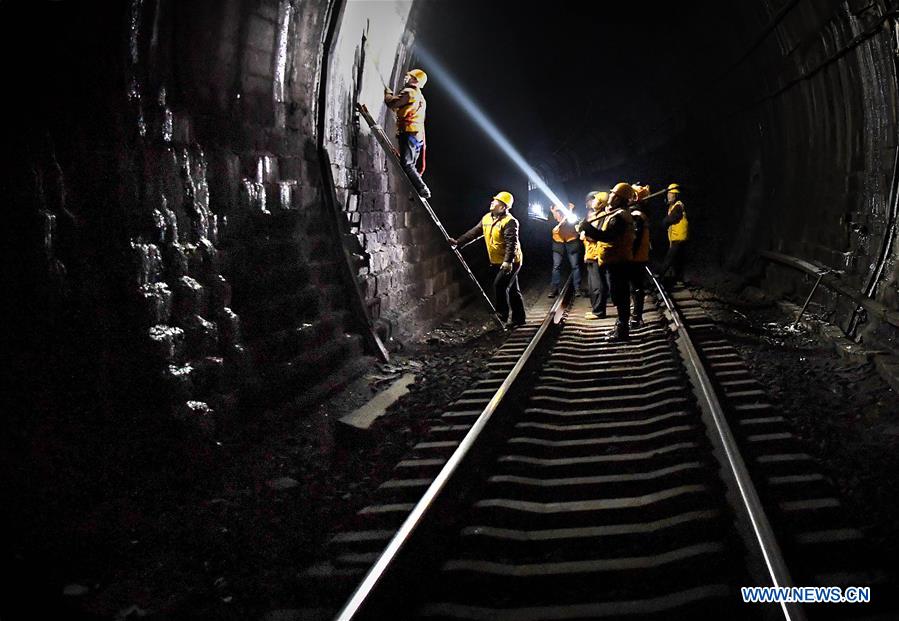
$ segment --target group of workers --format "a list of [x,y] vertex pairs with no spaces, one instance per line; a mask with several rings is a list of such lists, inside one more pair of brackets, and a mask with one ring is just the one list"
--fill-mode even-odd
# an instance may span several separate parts
[[[586,269],[591,310],[584,315],[589,320],[605,318],[609,297],[617,311],[617,321],[607,337],[610,341],[629,340],[631,327],[642,327],[646,275],[650,251],[650,225],[644,206],[651,193],[647,185],[620,182],[608,191],[592,191],[586,197],[587,215],[578,222],[570,222],[568,218],[574,207],[570,203],[568,213],[560,206],[553,205],[552,212],[557,223],[553,230],[553,266],[550,297],[559,295],[562,263],[567,259],[571,267],[575,296],[582,296],[581,255]],[[493,197],[489,211],[480,222],[457,239],[447,239],[454,246],[464,245],[482,235],[485,240],[489,261],[496,269],[494,285],[496,311],[503,323],[515,328],[525,323],[525,308],[517,278],[523,262],[518,220],[510,213],[514,200],[511,193],[502,190]],[[426,73],[418,68],[405,73],[403,89],[396,95],[387,87],[384,94],[385,104],[395,112],[400,158],[404,171],[420,195],[430,199],[431,193],[421,176],[424,171],[426,147],[424,126],[427,104],[421,90],[427,80]],[[683,280],[686,243],[688,238],[688,220],[678,184],[670,184],[667,189],[668,212],[663,222],[668,231],[669,248],[657,276],[663,276],[672,268],[676,280]]]
[[[631,327],[642,327],[646,277],[650,256],[650,224],[643,203],[651,195],[649,186],[621,182],[609,191],[593,191],[586,196],[587,216],[578,222],[570,222],[565,212],[558,205],[551,208],[557,223],[553,230],[553,267],[550,297],[558,296],[561,282],[561,267],[566,257],[571,267],[575,296],[581,296],[581,247],[586,268],[591,309],[584,316],[589,320],[605,318],[609,297],[617,311],[617,321],[607,337],[611,341],[629,340]],[[448,239],[453,246],[463,245],[483,234],[490,263],[497,267],[494,283],[496,309],[501,319],[514,327],[525,323],[525,310],[517,278],[522,265],[523,255],[518,235],[518,221],[510,212],[514,197],[504,190],[494,196],[489,211],[480,222],[457,239]],[[680,198],[679,184],[670,184],[667,189],[668,212],[663,222],[668,232],[669,248],[656,276],[660,278],[673,268],[675,280],[683,280],[684,252],[689,233],[686,209]]]
[[[649,219],[644,204],[650,194],[650,188],[643,184],[617,183],[610,191],[592,191],[586,197],[587,216],[576,224],[569,223],[560,209],[554,207],[553,212],[558,224],[553,228],[554,262],[551,297],[558,295],[562,259],[555,256],[563,253],[569,256],[576,295],[580,294],[579,256],[572,240],[579,239],[583,244],[583,256],[587,271],[591,310],[584,315],[589,320],[605,318],[609,297],[617,311],[617,321],[608,338],[613,341],[628,340],[631,327],[642,327],[646,277],[651,248]],[[668,232],[669,248],[656,276],[661,277],[673,268],[675,280],[683,280],[684,252],[689,233],[686,209],[680,198],[679,184],[670,184],[667,189],[668,212],[663,222]],[[559,240],[564,241],[564,249],[559,247]]]

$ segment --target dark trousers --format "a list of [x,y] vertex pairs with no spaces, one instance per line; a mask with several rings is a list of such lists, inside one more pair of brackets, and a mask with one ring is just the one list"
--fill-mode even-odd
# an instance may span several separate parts
[[562,265],[566,255],[570,265],[573,281],[574,291],[580,290],[581,280],[580,260],[579,251],[581,244],[578,239],[563,243],[553,241],[553,268],[551,278],[551,286],[556,292],[560,289],[562,278]]
[[499,269],[494,281],[496,311],[504,322],[508,320],[509,312],[511,305],[511,322],[516,323],[525,322],[525,310],[524,303],[519,286],[517,276],[521,267],[521,263],[513,263],[511,272],[507,273]]
[[421,191],[425,186],[424,182],[417,169],[417,162],[421,153],[423,143],[416,138],[415,134],[407,133],[399,133],[398,138],[400,157],[403,169],[417,190]]
[[640,262],[630,263],[631,269],[630,285],[633,304],[633,316],[637,319],[641,319],[644,307],[645,289],[646,263]]
[[669,269],[673,269],[674,278],[682,282],[684,278],[684,269],[686,257],[686,248],[687,242],[683,241],[681,242],[670,242],[668,250],[659,271],[659,277],[665,276]]
[[618,312],[618,323],[626,328],[630,317],[630,289],[631,267],[631,263],[620,263],[618,264],[612,264],[607,266],[611,290],[611,295],[612,301]]
[[604,314],[606,310],[606,306],[610,290],[609,277],[608,271],[606,266],[599,266],[597,262],[595,260],[586,262],[588,277],[588,285],[592,311],[597,314]]

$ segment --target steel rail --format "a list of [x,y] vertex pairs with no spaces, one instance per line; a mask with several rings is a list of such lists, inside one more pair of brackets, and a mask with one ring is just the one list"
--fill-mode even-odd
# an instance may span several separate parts
[[[645,267],[670,315],[676,331],[686,354],[686,363],[698,380],[698,396],[714,422],[716,434],[726,458],[730,476],[736,485],[741,501],[740,508],[752,529],[757,547],[762,556],[769,577],[774,587],[791,587],[793,583],[780,548],[732,432],[728,424],[713,384],[690,337],[679,311],[655,275]],[[792,621],[803,621],[807,618],[800,604],[780,602],[783,618]]]
[[561,318],[562,305],[570,288],[571,280],[570,274],[560,293],[526,348],[503,382],[454,451],[380,556],[375,562],[336,617],[334,621],[348,621],[357,618],[357,614],[364,613],[363,608],[393,565],[399,553],[406,545],[412,535],[426,518],[435,500],[441,493],[464,459],[470,452],[474,444],[506,397],[552,323],[557,323]]

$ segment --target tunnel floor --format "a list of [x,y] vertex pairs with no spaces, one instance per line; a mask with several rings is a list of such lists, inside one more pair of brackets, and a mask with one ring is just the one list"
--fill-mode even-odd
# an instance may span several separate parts
[[895,558],[899,551],[899,505],[895,500],[899,485],[899,405],[896,392],[876,370],[870,351],[848,351],[819,332],[830,325],[816,316],[813,306],[796,329],[790,329],[799,308],[782,302],[733,274],[705,274],[702,283],[692,291],[748,363],[754,374],[765,387],[772,404],[789,422],[795,434],[806,444],[808,452],[820,462],[841,491],[845,505],[856,524],[885,558]]
[[[65,611],[87,618],[194,617],[222,619],[297,618],[298,573],[324,555],[325,542],[362,507],[398,461],[425,435],[434,418],[485,370],[487,360],[504,339],[476,300],[455,316],[396,353],[389,364],[370,364],[370,371],[310,412],[271,409],[238,433],[223,439],[218,454],[207,457],[222,470],[186,488],[154,493],[146,491],[101,503],[83,514],[73,514],[68,525],[35,545],[32,565],[52,564],[64,590]],[[737,277],[703,274],[692,282],[693,293],[724,330],[765,385],[773,401],[840,488],[855,522],[888,558],[899,552],[899,512],[893,499],[899,487],[899,402],[865,357],[841,357],[832,345],[806,326],[794,332],[785,328],[791,321],[790,310]],[[415,373],[416,383],[369,430],[359,430],[334,423],[405,373]],[[546,300],[549,275],[534,271],[526,283],[525,296],[529,308]]]

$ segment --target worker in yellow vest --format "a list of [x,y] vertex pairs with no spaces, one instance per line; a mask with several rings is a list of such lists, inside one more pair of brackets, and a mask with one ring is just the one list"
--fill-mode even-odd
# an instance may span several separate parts
[[608,335],[608,341],[625,341],[629,339],[630,293],[630,277],[635,235],[633,221],[628,206],[634,198],[634,190],[630,184],[622,182],[617,184],[609,193],[609,204],[598,223],[594,224],[584,221],[581,228],[584,232],[587,239],[598,242],[597,264],[608,268],[612,300],[618,312],[618,317],[614,328]]
[[[581,230],[580,235],[584,249],[584,258],[587,272],[588,290],[592,310],[586,312],[585,318],[592,320],[606,317],[606,308],[610,287],[607,266],[599,265],[597,260],[599,255],[599,242],[587,237],[585,232]],[[585,223],[598,227],[608,205],[608,192],[598,191],[592,191],[586,197],[587,215],[577,226],[582,229]]]
[[463,245],[483,234],[490,263],[498,268],[494,281],[495,303],[497,313],[504,323],[508,321],[511,307],[511,327],[522,326],[525,321],[525,308],[517,277],[523,263],[523,255],[518,235],[519,223],[509,212],[514,200],[512,194],[506,191],[500,191],[494,196],[490,206],[490,211],[482,217],[481,222],[473,227],[457,239],[449,238],[449,243],[454,246]]
[[642,203],[651,193],[649,186],[637,184],[633,186],[635,191],[635,202],[630,205],[630,213],[633,219],[635,236],[633,250],[633,261],[631,265],[631,272],[630,285],[633,304],[633,310],[630,321],[630,327],[634,328],[643,326],[642,316],[644,307],[646,266],[648,265],[651,246],[649,220]]
[[[561,276],[563,260],[567,257],[571,270],[575,297],[580,297],[581,293],[580,249],[581,244],[578,238],[578,233],[575,229],[575,223],[568,221],[567,216],[558,206],[552,204],[551,211],[557,224],[552,228],[552,239],[553,267],[551,277],[551,290],[548,297],[555,298],[559,293],[561,282]],[[568,207],[569,213],[574,213],[574,205],[569,202]]]
[[[426,148],[425,133],[426,101],[421,91],[427,81],[427,74],[419,69],[414,69],[405,74],[404,86],[398,95],[394,95],[391,89],[385,87],[384,100],[386,105],[395,112],[400,158],[405,172],[421,196],[429,199],[431,194],[417,167],[419,160]],[[420,172],[424,172],[424,165]]]
[[662,265],[659,270],[659,277],[665,276],[669,269],[673,269],[675,280],[682,282],[684,278],[684,267],[686,256],[686,245],[689,239],[689,226],[685,207],[680,198],[681,191],[678,183],[673,183],[668,186],[667,201],[669,206],[666,218],[663,221],[667,228],[669,247]]

